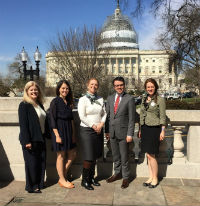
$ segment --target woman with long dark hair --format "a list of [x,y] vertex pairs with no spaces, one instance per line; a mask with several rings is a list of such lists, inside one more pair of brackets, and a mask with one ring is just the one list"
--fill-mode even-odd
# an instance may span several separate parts
[[143,183],[143,186],[151,188],[154,188],[159,184],[158,179],[158,164],[155,155],[159,153],[159,149],[160,141],[162,141],[165,137],[166,112],[166,108],[165,99],[159,96],[157,92],[158,88],[159,88],[157,83],[154,79],[150,78],[145,81],[144,87],[146,91],[146,95],[143,96],[142,102],[140,110],[140,126],[139,136],[141,139],[141,151],[142,153],[146,153],[148,161],[149,177],[147,181]]
[[58,184],[62,187],[69,188],[69,189],[74,188],[74,184],[68,181],[66,177],[68,172],[69,168],[76,156],[76,144],[74,127],[73,118],[72,108],[73,104],[73,97],[71,89],[69,82],[65,80],[62,80],[58,82],[56,89],[56,93],[57,97],[53,99],[50,105],[50,113],[51,127],[52,129],[51,134],[52,138],[53,150],[57,153],[57,157],[56,166],[59,178]]

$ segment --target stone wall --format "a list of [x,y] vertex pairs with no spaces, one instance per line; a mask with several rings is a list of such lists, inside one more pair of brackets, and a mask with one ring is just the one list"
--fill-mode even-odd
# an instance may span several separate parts
[[[190,111],[172,110],[167,112],[167,114],[174,126],[175,131],[174,146],[177,150],[178,157],[174,156],[172,165],[167,165],[165,159],[166,158],[159,158],[159,176],[173,177],[200,178],[200,125],[200,111]],[[0,98],[0,180],[9,180],[13,179],[18,180],[25,180],[24,163],[21,147],[18,138],[19,133],[18,116],[17,112],[19,103],[21,102],[22,98]],[[81,146],[79,140],[79,120],[77,112],[74,110],[75,124],[77,135],[77,157],[71,169],[71,172],[74,177],[80,177],[82,160],[81,155]],[[56,154],[51,151],[51,140],[47,140],[47,169],[46,176],[48,180],[57,179],[56,166],[55,168]],[[148,176],[148,171],[146,157],[140,157],[140,164],[136,164],[133,157],[131,157],[131,171],[133,176]],[[108,176],[112,174],[113,169],[112,158],[109,157],[105,159],[101,158],[98,162],[97,173],[101,176]],[[187,140],[187,148],[183,144],[181,136],[181,133],[178,128],[187,124],[190,124]],[[50,102],[52,98],[46,98],[45,105],[45,109],[48,109]],[[162,150],[165,149],[165,142],[163,142]],[[186,151],[187,157],[183,154],[182,150]]]

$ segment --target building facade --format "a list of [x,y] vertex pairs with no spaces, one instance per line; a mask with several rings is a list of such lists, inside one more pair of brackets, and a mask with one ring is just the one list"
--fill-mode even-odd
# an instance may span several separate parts
[[[161,92],[172,90],[177,86],[177,80],[176,67],[175,63],[171,61],[173,55],[173,51],[157,50],[139,50],[138,39],[137,34],[129,18],[121,13],[121,11],[118,5],[113,15],[109,16],[102,27],[101,36],[102,41],[98,48],[101,50],[109,50],[109,57],[103,60],[103,62],[99,61],[103,66],[105,74],[112,77],[121,76],[125,78],[126,83],[128,91],[137,89],[143,85],[144,81],[148,78],[152,78],[156,79],[159,85]],[[47,86],[55,86],[57,81],[59,80],[58,76],[52,71],[55,66],[59,66],[54,57],[50,52],[46,54],[47,69],[46,78]]]

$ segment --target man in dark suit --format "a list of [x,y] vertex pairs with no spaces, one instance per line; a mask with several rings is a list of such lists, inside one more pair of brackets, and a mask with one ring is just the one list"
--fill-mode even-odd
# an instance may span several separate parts
[[116,93],[108,97],[106,105],[107,119],[105,127],[106,138],[109,140],[110,139],[111,146],[114,165],[114,174],[106,180],[109,183],[113,182],[119,179],[123,178],[121,188],[123,189],[129,187],[129,182],[130,172],[128,158],[128,143],[132,142],[134,133],[135,115],[135,102],[133,97],[125,92],[125,82],[123,77],[116,77],[113,82],[114,89]]

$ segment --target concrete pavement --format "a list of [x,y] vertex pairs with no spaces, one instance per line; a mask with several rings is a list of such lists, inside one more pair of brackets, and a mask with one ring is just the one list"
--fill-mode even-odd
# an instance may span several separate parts
[[200,179],[192,179],[170,178],[165,178],[161,180],[159,185],[156,189],[151,189],[143,187],[142,184],[147,178],[137,178],[132,181],[127,189],[121,189],[121,179],[113,183],[106,183],[105,179],[100,181],[101,185],[100,187],[95,187],[95,191],[89,191],[80,186],[80,179],[73,181],[75,184],[75,189],[69,189],[61,188],[58,184],[54,183],[49,185],[46,189],[42,190],[42,194],[30,194],[24,191],[24,187],[25,183],[23,182],[14,181],[10,183],[0,183],[0,206],[40,206],[44,205],[57,206],[64,206],[71,205],[75,206],[82,205],[96,205],[94,206],[102,205],[100,206],[109,205],[119,205],[126,206],[130,205],[145,206],[154,205],[165,206],[169,205],[186,206],[200,206]]

